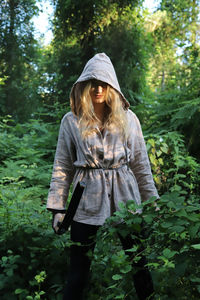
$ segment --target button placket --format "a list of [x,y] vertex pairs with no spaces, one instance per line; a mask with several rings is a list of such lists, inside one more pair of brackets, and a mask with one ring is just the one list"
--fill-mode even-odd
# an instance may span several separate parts
[[100,137],[101,144],[101,148],[99,149],[98,150],[98,158],[101,162],[103,167],[104,155],[104,143],[102,134],[99,128],[97,128],[99,137]]
[[105,176],[105,179],[107,187],[108,193],[108,198],[110,199],[111,198],[110,189],[109,175],[109,171],[104,171],[105,173],[104,172]]
[[99,154],[99,158],[101,161],[105,158],[104,157],[103,153],[101,153]]

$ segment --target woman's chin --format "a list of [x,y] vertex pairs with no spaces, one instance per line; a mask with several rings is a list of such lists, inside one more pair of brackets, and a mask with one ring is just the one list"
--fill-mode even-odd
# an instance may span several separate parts
[[96,98],[92,100],[93,102],[93,104],[101,104],[105,102],[105,99],[103,98]]

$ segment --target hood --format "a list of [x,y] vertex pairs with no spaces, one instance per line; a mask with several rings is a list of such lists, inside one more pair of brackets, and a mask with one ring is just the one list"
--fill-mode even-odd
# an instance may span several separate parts
[[74,84],[71,91],[70,96],[72,101],[71,102],[71,106],[74,107],[75,97],[75,90],[76,84],[82,82],[87,81],[91,79],[94,79],[99,80],[105,82],[115,89],[120,95],[123,103],[124,109],[126,110],[128,109],[130,105],[128,101],[126,99],[121,91],[115,71],[115,70],[111,61],[109,57],[104,53],[101,53],[97,54],[88,61],[83,70],[80,76]]

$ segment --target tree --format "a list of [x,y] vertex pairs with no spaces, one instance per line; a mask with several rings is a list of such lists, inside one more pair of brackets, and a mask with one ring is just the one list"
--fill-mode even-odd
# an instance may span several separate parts
[[144,84],[144,71],[146,66],[145,55],[144,51],[141,51],[142,39],[142,31],[138,19],[140,14],[137,8],[143,1],[102,1],[92,0],[82,1],[58,0],[54,2],[56,6],[55,14],[55,18],[53,22],[54,28],[54,39],[53,41],[54,55],[57,67],[56,89],[57,93],[57,101],[62,102],[66,102],[71,87],[88,59],[98,52],[106,52],[111,58],[117,70],[118,77],[120,78],[120,82],[129,96],[128,88],[140,93]]
[[23,121],[27,118],[38,104],[38,97],[37,93],[38,83],[36,73],[37,75],[37,67],[36,63],[38,55],[38,46],[33,35],[33,26],[31,22],[32,17],[38,12],[35,0],[1,0],[0,17],[0,77],[6,78],[3,87],[1,88],[2,92],[0,98],[0,113],[4,115],[9,114],[13,115],[15,119]]
[[198,149],[200,145],[199,124],[199,110],[200,96],[198,78],[199,78],[200,52],[198,29],[200,28],[199,19],[200,6],[198,2],[189,0],[185,1],[173,0],[174,1],[163,0],[158,11],[151,16],[147,15],[146,28],[151,33],[154,49],[151,56],[151,67],[149,72],[148,81],[150,87],[154,93],[156,100],[153,104],[154,110],[155,122],[158,126],[154,126],[154,130],[176,130],[184,134],[190,154],[199,157],[199,153]]

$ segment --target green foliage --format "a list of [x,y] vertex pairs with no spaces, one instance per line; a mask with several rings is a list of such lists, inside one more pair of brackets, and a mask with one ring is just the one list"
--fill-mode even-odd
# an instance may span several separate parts
[[199,102],[199,68],[200,58],[199,35],[198,31],[199,25],[200,8],[199,1],[188,0],[184,1],[175,0],[171,1],[166,0],[162,0],[158,10],[153,14],[146,13],[145,18],[145,28],[150,35],[152,40],[152,49],[149,66],[150,66],[147,76],[147,81],[153,94],[149,93],[151,100],[147,102],[150,106],[149,107],[148,115],[153,114],[154,123],[150,122],[151,129],[153,123],[153,128],[154,132],[158,132],[163,129],[167,131],[177,130],[184,135],[189,153],[199,159]]
[[[41,296],[46,294],[45,293],[45,292],[40,290],[41,283],[46,279],[46,273],[45,271],[41,271],[39,274],[34,277],[35,281],[30,282],[32,286],[33,285],[39,286],[38,287],[38,291],[36,291],[34,292],[34,296],[26,296],[26,299],[29,300],[34,300],[41,299]],[[16,289],[15,292],[16,295],[24,296],[28,294],[28,290],[22,289]]]
[[[143,214],[135,214],[136,206],[132,201],[121,205],[121,209],[98,232],[97,243],[92,264],[91,284],[86,296],[87,300],[137,299],[132,282],[132,276],[135,271],[130,264],[145,254],[154,280],[156,300],[199,299],[200,294],[199,265],[200,210],[199,203],[200,168],[199,157],[199,56],[198,34],[199,4],[195,1],[161,1],[160,10],[151,15],[146,11],[141,11],[141,1],[90,1],[85,2],[60,0],[55,1],[54,38],[52,44],[39,50],[33,37],[31,19],[38,11],[34,1],[3,1],[0,13],[0,59],[0,84],[1,100],[0,109],[2,116],[9,112],[13,116],[0,117],[0,296],[1,300],[43,299],[62,300],[62,289],[67,275],[70,240],[69,232],[63,236],[56,236],[51,228],[51,217],[45,207],[60,120],[65,112],[69,109],[68,96],[71,87],[88,59],[96,52],[106,52],[111,58],[116,68],[121,87],[144,126],[145,138],[155,181],[161,197],[156,203],[160,210],[155,210],[154,198],[142,205]],[[134,236],[134,232],[146,234],[140,237],[145,249],[138,253],[138,245],[134,246],[125,253],[121,246],[117,234]],[[16,123],[16,120],[25,120],[32,112],[31,119],[26,123]],[[148,56],[150,69],[147,74]],[[118,224],[123,218],[124,224]]]
[[100,37],[95,40],[95,48],[97,52],[105,52],[111,59],[114,65],[122,90],[132,105],[137,105],[140,101],[140,95],[143,95],[146,85],[145,73],[147,69],[147,65],[149,56],[149,47],[150,45],[149,40],[144,31],[143,21],[138,8],[133,9],[131,6],[123,10],[123,14],[118,16],[109,26],[105,27]]
[[177,131],[183,136],[186,143],[186,147],[190,154],[199,159],[199,121],[198,123],[199,115],[199,105],[200,101],[199,94],[199,86],[195,77],[192,83],[186,88],[180,91],[175,92],[163,93],[157,96],[157,101],[152,104],[148,112],[149,120],[145,123],[147,123],[148,132],[153,132],[158,133],[164,131]]
[[188,197],[194,198],[194,201],[198,199],[199,191],[198,193],[200,183],[199,179],[200,167],[198,163],[195,158],[189,155],[187,151],[185,146],[184,137],[177,132],[165,132],[157,134],[150,134],[146,136],[147,146],[148,151],[153,173],[154,175],[154,179],[161,194],[168,191],[172,192],[176,191]]
[[99,52],[104,52],[109,55],[115,66],[122,87],[127,95],[131,95],[131,103],[137,103],[133,96],[132,89],[136,93],[141,93],[145,85],[145,71],[147,64],[148,50],[148,38],[144,36],[142,18],[137,6],[143,1],[100,1],[90,0],[86,3],[81,1],[75,1],[55,0],[56,7],[55,16],[53,23],[54,27],[53,51],[52,55],[57,73],[54,79],[55,92],[56,100],[61,103],[66,102],[66,97],[69,93],[72,85],[80,74],[87,61],[95,54]]
[[[65,271],[64,270],[58,273],[53,272],[56,264],[59,269],[63,261],[67,258],[65,244],[69,243],[69,239],[68,235],[59,239],[52,233],[50,216],[45,207],[47,194],[51,173],[53,159],[58,131],[58,124],[43,123],[42,121],[30,120],[30,123],[20,124],[15,125],[12,119],[9,117],[2,120],[0,124],[0,133],[1,137],[0,147],[1,151],[0,184],[0,252],[1,256],[0,267],[1,271],[0,280],[0,291],[1,299],[43,299],[44,292],[43,285],[45,285],[45,290],[53,288],[52,299],[60,299],[56,296],[62,289]],[[56,262],[59,255],[60,261]],[[48,281],[43,280],[48,276]]]
[[[145,136],[153,171],[160,194],[164,194],[158,202],[160,211],[155,211],[152,200],[144,204],[142,215],[133,214],[135,210],[135,205],[131,200],[126,206],[122,203],[121,208],[98,233],[97,244],[92,265],[91,285],[87,295],[87,300],[104,299],[135,299],[136,295],[132,282],[133,269],[128,254],[123,249],[115,233],[119,232],[122,236],[131,233],[143,231],[147,234],[141,238],[145,248],[144,253],[147,257],[149,266],[153,275],[156,291],[156,299],[199,299],[199,282],[198,278],[199,266],[199,206],[198,202],[199,192],[199,165],[193,157],[189,156],[185,148],[183,137],[176,132],[163,132],[158,134],[149,134]],[[62,299],[62,289],[65,282],[67,273],[70,241],[69,232],[63,236],[56,236],[51,228],[51,217],[45,207],[57,137],[58,133],[59,121],[48,123],[41,118],[54,120],[56,116],[61,116],[60,106],[56,104],[54,108],[49,106],[38,115],[38,120],[30,120],[29,123],[15,124],[11,117],[2,118],[0,124],[0,157],[1,163],[0,174],[0,296],[2,300],[13,299]],[[135,244],[129,251],[132,255],[132,260],[137,261],[141,255],[137,253],[138,248]],[[123,218],[125,225],[115,226]]]
[[152,46],[153,50],[151,56],[148,80],[150,85],[153,90],[165,92],[173,91],[175,93],[188,86],[191,82],[192,84],[191,77],[195,78],[194,74],[198,73],[198,68],[195,68],[196,62],[199,66],[199,46],[198,42],[199,36],[198,32],[199,24],[199,16],[200,8],[199,1],[187,0],[183,1],[175,0],[171,1],[163,0],[160,3],[159,8],[155,13],[151,14],[146,13],[145,17],[146,21],[146,30],[151,34],[152,40]]
[[[110,218],[99,234],[97,241],[97,246],[95,254],[95,260],[93,263],[92,284],[92,288],[89,294],[89,299],[135,299],[135,293],[132,284],[131,273],[135,270],[131,270],[131,262],[128,257],[121,248],[119,242],[116,241],[116,233],[123,235],[129,234],[134,235],[134,232],[146,233],[140,236],[145,249],[142,253],[138,251],[136,244],[128,251],[132,253],[132,262],[136,262],[142,254],[148,258],[148,264],[153,276],[155,288],[155,299],[198,299],[199,297],[199,250],[200,225],[199,204],[191,202],[176,192],[164,194],[157,203],[160,210],[155,212],[154,199],[146,202],[142,205],[144,211],[141,215],[135,214],[137,208],[133,202],[129,201],[126,205],[122,203],[120,212],[115,213],[114,217]],[[118,223],[123,219],[124,225],[113,225]],[[105,274],[99,278],[98,274]],[[96,291],[95,297],[93,290]]]
[[40,56],[39,47],[33,35],[34,29],[31,20],[38,12],[35,0],[15,0],[9,1],[1,0],[0,19],[0,77],[5,78],[4,83],[1,87],[0,100],[0,111],[1,115],[12,114],[15,120],[23,121],[27,119],[38,105],[39,103],[38,91],[39,81],[39,74],[37,66],[38,60]]

